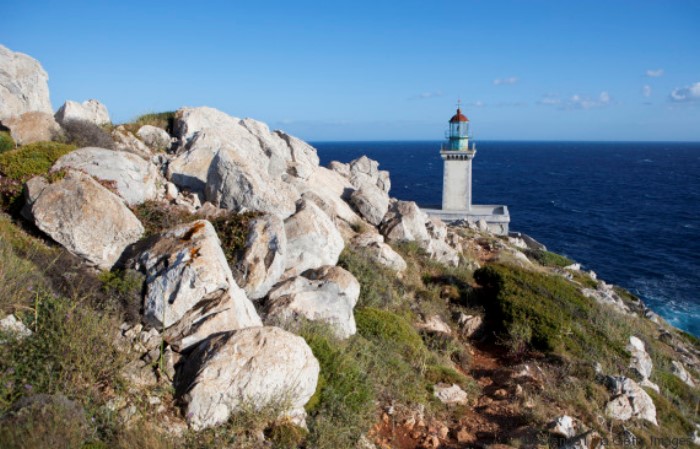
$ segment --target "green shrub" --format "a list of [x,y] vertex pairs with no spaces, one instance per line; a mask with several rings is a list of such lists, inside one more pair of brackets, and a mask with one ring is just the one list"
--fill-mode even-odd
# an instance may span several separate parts
[[418,365],[427,358],[427,350],[420,335],[408,320],[399,315],[389,311],[367,307],[355,311],[355,317],[358,333],[369,340],[384,346],[388,346],[407,359],[410,363]]
[[141,127],[147,125],[155,126],[164,130],[171,134],[173,133],[173,130],[176,111],[167,111],[165,112],[144,114],[136,118],[131,124],[133,127],[135,133]]
[[15,149],[16,145],[14,141],[9,132],[4,131],[0,131],[0,153],[3,153]]
[[396,306],[401,300],[401,295],[396,290],[394,284],[396,281],[396,274],[374,262],[362,253],[347,246],[341,254],[338,263],[338,265],[352,273],[356,278],[360,284],[361,288],[360,295],[358,302],[358,307],[387,307]]
[[145,230],[145,236],[152,236],[178,225],[191,222],[199,218],[198,217],[177,206],[166,204],[156,201],[147,201],[143,203],[135,206],[131,209],[141,222]]
[[250,223],[256,218],[260,217],[263,213],[255,211],[251,211],[238,214],[232,212],[216,218],[210,221],[215,229],[219,238],[227,260],[231,263],[237,259],[238,252],[245,247],[248,236]]
[[69,120],[62,124],[65,142],[76,146],[80,148],[89,147],[94,147],[110,149],[115,149],[115,144],[110,134],[97,124],[88,121],[78,120]]
[[527,250],[526,255],[540,263],[541,265],[551,267],[557,267],[562,268],[570,265],[575,262],[571,260],[564,256],[551,252],[544,250],[538,249],[533,250]]
[[443,383],[452,384],[456,384],[463,388],[463,389],[470,388],[470,383],[467,377],[453,368],[442,365],[430,365],[426,367],[425,378],[431,384]]

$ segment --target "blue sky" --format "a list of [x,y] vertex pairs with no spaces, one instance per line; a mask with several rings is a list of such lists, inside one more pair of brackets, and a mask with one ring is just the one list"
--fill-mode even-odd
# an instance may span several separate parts
[[472,122],[472,132],[477,139],[532,140],[700,140],[700,1],[553,1],[326,1],[148,1],[4,1],[0,20],[0,43],[37,58],[48,72],[52,103],[57,108],[66,100],[98,99],[107,106],[115,122],[125,122],[143,113],[203,105],[213,106],[236,116],[255,118],[309,140],[385,140],[440,139],[458,98]]

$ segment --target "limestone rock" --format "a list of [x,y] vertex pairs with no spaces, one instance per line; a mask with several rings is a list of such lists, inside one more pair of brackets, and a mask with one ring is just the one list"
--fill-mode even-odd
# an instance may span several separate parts
[[[139,259],[140,266],[146,273],[146,293],[144,301],[144,320],[156,328],[168,328],[179,322],[178,327],[170,333],[178,337],[180,346],[188,346],[211,333],[262,325],[252,304],[234,280],[213,226],[207,220],[199,220],[192,223],[178,226],[162,234],[152,247],[142,253]],[[203,327],[207,332],[198,332]]]
[[429,245],[431,238],[426,227],[427,216],[420,210],[415,202],[401,201],[395,201],[389,207],[389,209],[380,227],[382,233],[389,242],[396,242],[415,241],[420,245],[425,248]]
[[145,125],[140,127],[136,134],[149,148],[155,151],[164,151],[168,149],[171,143],[171,137],[165,130],[151,125]]
[[370,232],[366,232],[358,235],[352,239],[351,244],[352,246],[366,255],[374,261],[395,271],[402,272],[406,270],[407,265],[402,256],[395,251],[388,244],[384,243],[384,239],[382,235]]
[[69,168],[85,172],[100,181],[106,181],[112,184],[119,195],[130,205],[135,205],[156,199],[158,192],[164,181],[153,164],[133,154],[100,148],[92,147],[87,147],[76,150],[61,157],[54,165],[52,171]]
[[360,284],[352,274],[340,267],[334,266],[325,266],[315,270],[309,270],[302,275],[291,278],[274,287],[270,292],[268,298],[268,318],[273,322],[284,324],[291,324],[300,316],[312,321],[321,321],[330,325],[338,338],[344,339],[356,333],[356,326],[354,318],[353,309],[358,300],[360,292]]
[[8,118],[19,116],[27,112],[37,111],[53,115],[53,110],[49,97],[48,76],[38,61],[28,55],[10,50],[0,44],[0,121],[4,122]]
[[651,357],[646,351],[644,343],[637,337],[631,336],[628,344],[626,348],[631,353],[630,368],[632,370],[640,376],[642,380],[647,379],[651,376],[653,365]]
[[449,325],[438,315],[433,315],[427,318],[426,318],[424,322],[416,324],[418,328],[424,331],[432,333],[440,333],[448,335],[452,335],[452,331]]
[[388,172],[378,170],[379,163],[377,161],[370,159],[366,156],[362,156],[346,164],[334,161],[329,164],[329,169],[335,171],[349,180],[357,190],[367,185],[377,186],[383,193],[388,194],[391,186]]
[[275,214],[282,218],[286,218],[294,213],[296,202],[299,198],[299,194],[292,188],[285,186],[283,182],[277,178],[273,178],[252,166],[251,161],[241,155],[239,151],[223,148],[216,155],[212,160],[208,173],[205,194],[206,200],[217,206],[235,211],[248,210],[256,210]]
[[[14,315],[11,314],[0,320],[0,333],[8,334],[12,335],[15,339],[22,339],[28,337],[32,335],[32,331],[21,321],[17,319]],[[1,339],[0,343],[2,343]]]
[[37,196],[31,207],[31,215],[37,227],[72,253],[84,259],[101,269],[110,269],[120,256],[126,247],[140,239],[145,230],[139,221],[119,197],[108,190],[88,175],[70,169],[64,178],[46,186]]
[[82,103],[69,100],[64,103],[58,110],[55,115],[56,121],[61,124],[73,120],[90,122],[98,125],[102,125],[111,123],[110,117],[106,107],[98,101],[93,99],[90,99]]
[[692,377],[681,363],[677,361],[672,361],[672,365],[671,369],[672,373],[687,385],[692,388],[695,388],[695,383]]
[[625,421],[633,418],[646,420],[657,426],[656,413],[656,409],[652,399],[636,382],[631,379],[624,377],[609,377],[608,382],[611,390],[614,396],[612,400],[607,403],[605,407],[605,411],[606,415],[614,419]]
[[245,245],[232,269],[233,275],[238,285],[244,289],[248,297],[252,299],[261,299],[267,294],[274,284],[278,282],[285,270],[286,260],[287,239],[283,220],[274,215],[268,214],[251,221],[248,228],[248,233]]
[[120,151],[135,154],[149,161],[153,156],[151,151],[142,141],[137,138],[123,126],[119,125],[113,130],[111,136],[115,143],[115,148]]
[[224,423],[231,415],[244,409],[260,409],[270,404],[289,406],[281,414],[302,419],[305,415],[303,408],[315,391],[319,373],[319,365],[311,350],[303,339],[281,329],[272,327],[257,327],[217,335],[201,343],[187,359],[177,379],[177,389],[185,401],[187,421],[193,429],[198,430]]
[[365,220],[375,226],[379,225],[382,221],[389,207],[389,198],[387,194],[375,186],[369,185],[364,185],[359,189],[352,193],[350,198],[350,202]]
[[459,253],[443,240],[431,239],[428,244],[427,251],[431,258],[441,263],[455,267],[459,265],[460,258]]
[[320,208],[310,201],[302,200],[299,204],[297,212],[285,221],[285,228],[287,239],[287,254],[285,267],[290,275],[300,274],[309,269],[318,268],[325,265],[335,265],[344,247],[344,241],[340,233],[331,220]]
[[477,315],[469,315],[460,313],[457,320],[460,327],[460,332],[462,336],[468,338],[476,334],[481,328],[483,321],[482,317]]
[[582,293],[587,297],[591,298],[597,301],[598,303],[610,305],[622,313],[630,313],[629,309],[622,299],[614,290],[613,286],[599,280],[597,287],[595,289],[587,288],[582,289]]
[[565,415],[557,418],[551,422],[547,425],[547,429],[549,434],[559,437],[562,437],[566,439],[571,438],[576,435],[576,426],[574,420],[569,415]]
[[315,167],[308,179],[302,181],[297,179],[292,181],[297,191],[301,194],[302,198],[313,202],[326,213],[329,217],[335,221],[341,221],[350,224],[354,224],[362,220],[360,217],[350,206],[344,199],[347,195],[347,192],[353,192],[353,187],[349,181],[341,176],[337,173],[323,167]]
[[434,396],[439,399],[442,403],[448,405],[455,404],[466,405],[468,400],[467,393],[464,391],[456,384],[450,385],[441,383],[434,386]]
[[52,141],[62,134],[62,130],[52,115],[44,112],[32,111],[34,112],[26,112],[21,115],[3,120],[3,124],[9,128],[13,139],[19,145],[25,145],[42,141]]

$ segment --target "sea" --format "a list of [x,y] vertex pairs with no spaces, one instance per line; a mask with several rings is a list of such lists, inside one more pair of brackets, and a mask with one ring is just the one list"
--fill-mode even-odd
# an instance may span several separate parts
[[[638,296],[653,310],[677,327],[700,337],[700,142],[551,142],[479,141],[473,165],[473,204],[506,204],[511,216],[510,230],[527,234],[546,245],[549,250],[565,255],[582,264],[584,269],[595,271],[600,279],[624,287]],[[378,161],[381,169],[389,170],[392,184],[390,195],[399,199],[416,201],[421,207],[440,207],[443,171],[438,141],[382,141],[378,142],[313,142],[323,165],[333,160],[348,162],[364,154]]]

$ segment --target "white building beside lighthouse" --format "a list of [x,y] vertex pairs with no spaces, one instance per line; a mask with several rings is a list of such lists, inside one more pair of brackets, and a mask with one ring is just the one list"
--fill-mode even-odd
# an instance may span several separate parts
[[442,202],[442,209],[424,209],[425,212],[432,216],[436,216],[447,222],[466,221],[488,227],[491,232],[501,235],[508,235],[510,218],[507,206],[503,205],[472,205],[472,161],[476,154],[475,143],[470,148],[469,125],[469,120],[458,107],[456,114],[449,121],[449,128],[446,134],[447,140],[442,146],[440,154],[444,162]]

